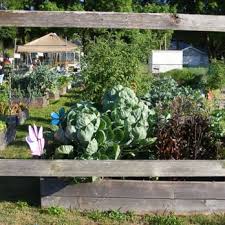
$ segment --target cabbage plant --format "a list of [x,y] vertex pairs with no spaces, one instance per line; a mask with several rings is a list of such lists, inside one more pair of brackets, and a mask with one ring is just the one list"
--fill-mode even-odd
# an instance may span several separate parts
[[[110,90],[103,96],[102,103],[102,108],[101,112],[90,102],[81,102],[72,107],[65,115],[54,137],[64,145],[56,149],[56,156],[59,157],[65,153],[79,159],[117,159],[122,156],[123,156],[127,149],[142,145],[144,146],[152,144],[155,140],[152,136],[152,119],[155,113],[143,101],[138,99],[135,93],[129,88],[118,85]],[[135,152],[131,151],[132,155],[135,156]]]
[[149,131],[150,126],[152,125],[151,121],[155,114],[155,111],[151,109],[146,105],[144,101],[138,99],[134,91],[129,88],[124,87],[120,85],[117,85],[108,92],[105,95],[103,99],[103,109],[108,111],[113,122],[114,127],[124,133],[123,144],[128,146],[131,145],[139,144],[145,140],[145,142],[152,142],[152,138],[149,136],[153,135]]

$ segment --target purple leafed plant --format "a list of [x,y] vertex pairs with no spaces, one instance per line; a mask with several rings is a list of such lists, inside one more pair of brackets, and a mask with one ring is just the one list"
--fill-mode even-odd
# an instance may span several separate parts
[[43,155],[44,153],[44,149],[45,141],[43,137],[43,127],[41,127],[38,129],[36,125],[33,125],[33,127],[31,126],[30,125],[28,129],[29,131],[29,136],[26,137],[26,141],[28,144],[30,148],[31,152],[33,156],[37,156],[39,157]]

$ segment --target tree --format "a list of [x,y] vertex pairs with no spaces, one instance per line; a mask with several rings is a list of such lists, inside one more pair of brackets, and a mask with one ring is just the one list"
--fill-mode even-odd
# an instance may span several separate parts
[[[169,47],[173,32],[174,31],[166,30],[136,30],[128,31],[130,30],[126,31],[125,32],[125,33],[130,32],[132,32],[132,35],[126,35],[131,39],[130,43],[135,45],[136,47],[136,52],[139,56],[139,57],[142,62],[146,62],[148,60],[151,50],[156,49],[167,49],[167,47]],[[158,12],[165,13],[175,13],[176,11],[175,7],[172,7],[166,4],[166,5],[157,4],[153,3],[154,4],[146,4],[143,6],[139,5],[141,4],[135,5],[133,6],[134,10],[134,11],[144,13],[160,13]]]
[[[147,30],[131,29],[133,30],[125,29],[85,29],[83,32],[83,42],[85,49],[89,42],[94,40],[99,37],[107,39],[110,33],[111,38],[119,39],[132,46],[136,49],[136,53],[141,61],[146,62],[152,49],[158,49],[162,47],[166,48],[170,43],[173,31],[155,31]],[[170,7],[169,5],[153,4],[147,4],[143,6],[135,2],[122,0],[118,1],[111,1],[101,0],[97,1],[89,0],[85,0],[84,8],[88,10],[107,11],[123,11],[146,12],[176,12],[175,7]]]
[[223,15],[225,12],[225,1],[217,0],[191,0],[187,1],[183,0],[168,0],[167,2],[172,5],[176,5],[178,12],[183,13],[189,13],[206,14],[210,14]]
[[5,48],[7,48],[11,46],[13,46],[14,42],[15,37],[16,39],[16,35],[17,31],[16,28],[12,27],[1,27],[0,30],[0,48],[1,48],[4,55],[5,51]]
[[85,10],[90,11],[109,11],[124,12],[128,12],[132,11],[132,0],[109,0],[111,1],[105,0],[86,0],[84,4]]
[[21,1],[15,0],[2,0],[1,3],[6,6],[7,9],[11,9],[15,10],[20,9],[20,10],[26,8],[24,7],[32,1],[30,0],[19,0]]
[[86,90],[86,94],[87,92],[89,97],[100,102],[101,98],[106,90],[118,84],[128,86],[132,86],[132,82],[139,73],[139,61],[136,54],[134,49],[132,47],[120,40],[109,39],[107,40],[99,38],[95,41],[91,42],[88,46],[88,50],[83,62],[84,66],[82,72],[83,77],[84,75]]

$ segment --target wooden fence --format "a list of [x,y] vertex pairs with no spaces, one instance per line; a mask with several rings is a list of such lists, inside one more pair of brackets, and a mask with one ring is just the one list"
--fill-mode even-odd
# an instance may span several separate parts
[[73,12],[69,11],[65,12],[27,11],[0,11],[0,26],[34,27],[72,27],[95,28],[112,28],[145,29],[153,29],[164,30],[168,29],[175,30],[204,31],[210,31],[225,32],[225,16],[202,15],[182,14],[154,13],[128,13],[106,12]]
[[[65,160],[12,160],[0,159],[0,176],[4,177],[5,182],[0,182],[0,197],[9,196],[10,199],[15,199],[14,192],[21,196],[24,192],[32,196],[38,193],[37,189],[39,177],[41,177],[40,190],[41,202],[42,206],[62,206],[70,208],[85,209],[97,209],[102,210],[119,209],[122,211],[134,211],[139,213],[154,212],[168,212],[172,211],[179,214],[196,213],[225,212],[225,161],[211,161],[207,160],[197,161],[150,161],[145,160],[141,161],[87,161]],[[73,27],[96,28],[163,29],[225,32],[225,16],[193,15],[176,14],[126,13],[86,12],[66,12],[14,11],[0,11],[0,26],[37,27]],[[103,180],[92,183],[85,183],[73,185],[64,177],[91,177],[89,176],[107,177]],[[161,181],[151,181],[143,178],[146,177],[158,178]],[[115,179],[119,177],[130,177],[131,180]],[[20,188],[18,193],[15,188],[15,181]],[[29,179],[34,179],[33,187],[32,185]],[[138,180],[131,179],[133,177],[138,177]],[[35,188],[35,192],[31,191]],[[20,186],[18,182],[22,183]]]
[[99,160],[14,160],[0,159],[0,176],[11,176],[34,177],[89,177],[93,176],[102,177],[225,177],[225,160],[139,160]]

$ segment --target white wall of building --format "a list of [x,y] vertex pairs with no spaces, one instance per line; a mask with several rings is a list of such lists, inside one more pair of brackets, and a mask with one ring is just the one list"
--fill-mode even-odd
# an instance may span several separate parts
[[153,73],[164,73],[171,70],[176,69],[182,69],[183,67],[183,51],[173,50],[153,50],[149,60],[150,70]]

